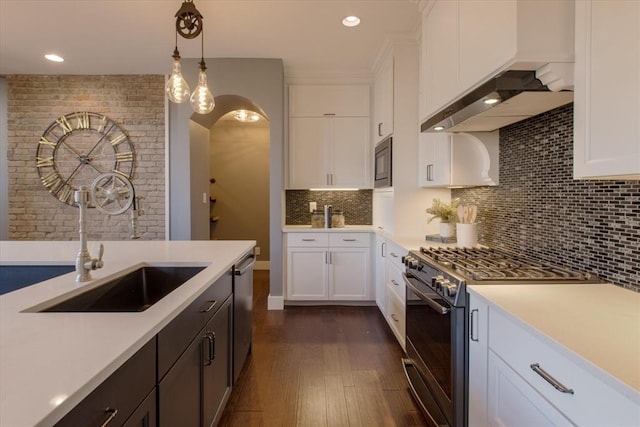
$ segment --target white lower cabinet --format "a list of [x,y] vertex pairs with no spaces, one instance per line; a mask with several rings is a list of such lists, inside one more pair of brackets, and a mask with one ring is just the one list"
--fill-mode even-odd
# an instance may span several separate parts
[[498,356],[493,351],[489,351],[488,356],[488,422],[488,426],[516,426],[520,427],[569,426],[574,425],[566,418],[552,405],[538,394],[535,389],[529,384]]
[[376,304],[384,316],[386,312],[386,290],[385,286],[386,282],[386,239],[376,234],[376,243],[374,251],[374,281],[375,285],[374,287]]
[[288,233],[287,240],[287,300],[298,301],[320,301],[324,300],[345,301],[364,301],[372,299],[370,274],[371,262],[371,238],[370,233],[320,232],[316,233]]
[[406,293],[405,284],[401,274],[404,272],[403,257],[408,251],[392,241],[383,238],[378,236],[379,241],[384,242],[382,256],[376,256],[376,271],[383,275],[377,283],[376,291],[380,292],[380,296],[383,301],[378,303],[381,311],[390,327],[403,349],[405,348],[406,334]]
[[469,319],[469,426],[518,426],[562,426],[566,425],[624,427],[640,425],[640,406],[630,398],[616,390],[606,381],[587,370],[584,360],[490,303],[470,292]]

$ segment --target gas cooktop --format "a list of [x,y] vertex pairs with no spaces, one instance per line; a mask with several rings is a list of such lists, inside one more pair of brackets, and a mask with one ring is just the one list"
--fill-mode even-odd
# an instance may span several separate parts
[[595,283],[599,282],[596,276],[543,262],[527,256],[499,249],[489,248],[463,248],[421,247],[418,255],[423,260],[435,267],[442,267],[452,270],[469,281],[478,282],[488,281],[493,282],[500,282],[505,281],[523,283],[527,282],[545,283],[558,282]]

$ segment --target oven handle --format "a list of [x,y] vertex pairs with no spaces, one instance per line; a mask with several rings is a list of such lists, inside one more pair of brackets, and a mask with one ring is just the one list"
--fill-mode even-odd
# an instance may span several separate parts
[[406,284],[411,290],[413,292],[431,308],[440,314],[445,315],[449,313],[450,309],[449,307],[445,307],[429,297],[415,287],[410,281],[406,273],[402,273],[403,278]]

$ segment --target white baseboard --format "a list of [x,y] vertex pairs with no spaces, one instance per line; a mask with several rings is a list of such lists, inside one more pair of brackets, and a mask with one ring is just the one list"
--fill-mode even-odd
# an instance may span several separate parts
[[268,310],[283,310],[284,308],[284,300],[283,296],[273,296],[269,295],[268,298],[268,307],[267,305]]
[[256,261],[255,265],[254,266],[254,270],[270,270],[270,261]]

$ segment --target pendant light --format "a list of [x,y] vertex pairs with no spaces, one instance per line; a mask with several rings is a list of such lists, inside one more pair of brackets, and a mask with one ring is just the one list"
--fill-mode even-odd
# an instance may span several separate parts
[[173,60],[173,67],[172,72],[165,86],[165,91],[170,100],[175,103],[181,103],[185,102],[189,99],[193,111],[200,114],[206,114],[211,112],[215,105],[214,98],[207,85],[206,66],[204,59],[204,37],[202,34],[201,45],[201,54],[200,69],[198,83],[192,94],[190,94],[190,89],[181,72],[180,56],[177,45],[178,34],[187,39],[193,39],[200,35],[203,31],[203,17],[193,3],[193,0],[185,0],[181,7],[175,15],[176,19],[176,39],[175,48],[172,56]]

